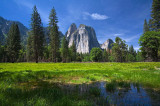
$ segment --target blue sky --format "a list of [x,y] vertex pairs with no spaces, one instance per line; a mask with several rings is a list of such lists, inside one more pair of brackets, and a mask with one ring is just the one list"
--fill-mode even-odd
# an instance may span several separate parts
[[143,32],[143,28],[144,18],[148,19],[150,18],[150,14],[152,2],[152,0],[0,0],[0,16],[4,17],[5,19],[18,21],[22,23],[29,28],[30,27],[30,23],[32,11],[33,6],[36,5],[41,16],[43,24],[46,27],[48,24],[48,17],[50,12],[53,6],[56,9],[57,15],[59,22],[58,24],[60,29],[59,30],[63,32],[65,34],[69,27],[72,23],[76,23],[77,27],[81,24],[85,24],[91,26],[95,29],[98,41],[101,43],[105,42],[108,38],[115,40],[115,37],[118,36],[127,42],[128,45],[133,45],[136,50],[139,48],[138,40],[140,36]]

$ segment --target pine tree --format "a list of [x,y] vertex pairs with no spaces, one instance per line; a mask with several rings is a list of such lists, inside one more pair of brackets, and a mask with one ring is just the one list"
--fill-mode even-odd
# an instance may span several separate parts
[[51,10],[51,12],[49,18],[50,22],[49,20],[49,32],[50,42],[51,50],[50,48],[51,52],[50,50],[51,54],[51,58],[53,62],[56,62],[59,54],[58,51],[59,53],[60,41],[58,29],[58,24],[57,26],[58,20],[56,16],[56,12],[54,8]]
[[45,61],[49,61],[49,59],[50,51],[49,53],[50,46],[47,46],[46,44],[44,51],[44,59]]
[[25,45],[21,44],[21,49],[20,49],[18,61],[21,62],[26,62],[26,52]]
[[21,44],[20,33],[19,28],[17,24],[13,23],[10,28],[8,35],[7,42],[7,51],[9,56],[9,60],[14,63],[18,58],[20,49],[21,49],[21,47],[20,42]]
[[108,62],[110,60],[108,58],[109,56],[106,50],[106,48],[103,52],[103,60],[104,62]]
[[0,62],[5,62],[5,57],[7,56],[6,49],[7,48],[5,44],[4,46],[1,41],[0,43]]
[[68,43],[65,37],[62,39],[62,43],[60,51],[61,51],[62,62],[67,62],[68,52],[69,52],[68,49]]
[[153,23],[153,27],[154,31],[156,31],[160,30],[160,0],[153,0],[152,7],[151,15]]
[[149,32],[149,26],[146,19],[144,21],[144,26],[143,33],[147,32],[148,30]]
[[42,25],[40,16],[37,10],[36,6],[34,6],[33,11],[32,17],[31,20],[31,31],[33,35],[33,50],[34,58],[36,62],[37,64],[39,59],[39,58],[43,56],[44,42],[44,34]]
[[114,44],[113,42],[112,52],[112,56],[113,56],[115,61],[118,62],[125,62],[126,61],[127,53],[127,47],[126,42],[121,39],[122,38],[116,37],[115,42]]
[[153,31],[153,23],[152,19],[149,19],[149,25],[148,23],[149,28],[149,31]]
[[3,55],[2,52],[2,46],[0,41],[0,63],[2,60]]
[[129,62],[133,62],[136,61],[136,50],[135,52],[134,48],[132,44],[129,48],[128,55],[128,60]]
[[148,32],[147,32],[140,37],[139,42],[139,43],[141,47],[140,49],[142,53],[142,55],[144,58],[145,59],[148,61],[158,61],[158,53],[160,42],[160,32],[150,31]]
[[142,52],[138,51],[137,50],[136,60],[137,62],[141,62],[145,60],[144,59],[142,55]]
[[28,36],[29,34],[27,41],[27,54],[26,52],[27,57],[27,61],[33,61],[34,56],[33,51],[33,34],[30,30],[30,32],[28,32]]
[[129,53],[133,55],[134,55],[135,51],[134,52],[134,48],[132,44],[129,48]]
[[70,46],[71,52],[71,59],[72,61],[76,61],[76,47],[74,41],[73,42],[71,48]]

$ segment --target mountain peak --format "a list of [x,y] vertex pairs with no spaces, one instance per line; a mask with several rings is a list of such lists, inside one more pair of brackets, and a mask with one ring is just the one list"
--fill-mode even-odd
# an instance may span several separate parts
[[112,48],[112,44],[114,43],[112,39],[109,39],[105,41],[101,46],[102,49],[106,49],[107,50]]
[[67,32],[66,35],[68,37],[74,32],[77,30],[77,27],[75,23],[72,23]]
[[86,25],[82,24],[81,23],[79,27],[86,27]]

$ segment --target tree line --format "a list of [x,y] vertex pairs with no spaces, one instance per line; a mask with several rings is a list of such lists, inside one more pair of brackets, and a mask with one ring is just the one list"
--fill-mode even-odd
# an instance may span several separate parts
[[139,62],[144,61],[144,57],[143,59],[141,52],[140,51],[136,51],[133,46],[132,44],[129,48],[125,41],[118,37],[115,38],[115,43],[112,44],[112,49],[102,50],[99,48],[92,48],[91,52],[89,53],[91,54],[86,55],[90,58],[86,58],[86,56],[84,56],[84,60],[82,61],[88,61],[103,62]]
[[71,47],[68,47],[68,42],[67,40],[64,36],[61,42],[58,29],[59,31],[59,28],[57,24],[58,22],[58,18],[57,18],[55,9],[53,8],[50,13],[49,17],[48,32],[49,40],[49,44],[46,42],[44,34],[43,24],[42,24],[40,15],[37,10],[36,6],[34,6],[32,15],[31,20],[31,29],[28,33],[27,46],[22,45],[20,36],[20,32],[17,24],[13,23],[10,28],[5,46],[0,44],[0,62],[37,62],[35,63],[42,62],[70,62],[74,61],[83,62],[93,61],[98,62],[129,62],[150,61],[158,61],[158,60],[160,56],[160,46],[159,48],[160,40],[160,1],[158,0],[153,0],[151,16],[151,18],[148,23],[146,19],[144,22],[144,31],[142,36],[140,37],[139,41],[140,47],[141,45],[140,51],[136,51],[133,46],[132,44],[129,48],[125,41],[118,37],[115,38],[115,43],[112,44],[112,49],[104,50],[99,49],[101,48],[92,48],[92,50],[87,54],[77,53],[75,44],[73,42]]

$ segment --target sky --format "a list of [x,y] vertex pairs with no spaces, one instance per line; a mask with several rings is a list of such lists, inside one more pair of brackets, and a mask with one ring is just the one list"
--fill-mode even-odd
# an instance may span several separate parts
[[126,43],[130,46],[132,44],[137,51],[139,48],[138,40],[142,34],[143,33],[143,29],[144,19],[150,20],[150,15],[152,3],[152,0],[0,0],[0,16],[8,20],[18,21],[22,23],[28,28],[30,28],[31,19],[31,15],[33,11],[33,6],[36,5],[41,17],[43,24],[44,28],[48,26],[49,19],[48,19],[50,11],[54,7],[57,13],[59,30],[63,32],[64,35],[72,23],[75,23],[78,28],[80,24],[84,24],[90,26],[94,28],[97,36],[97,38],[100,44],[104,43],[107,39],[111,39],[114,41],[117,36],[126,41]]

